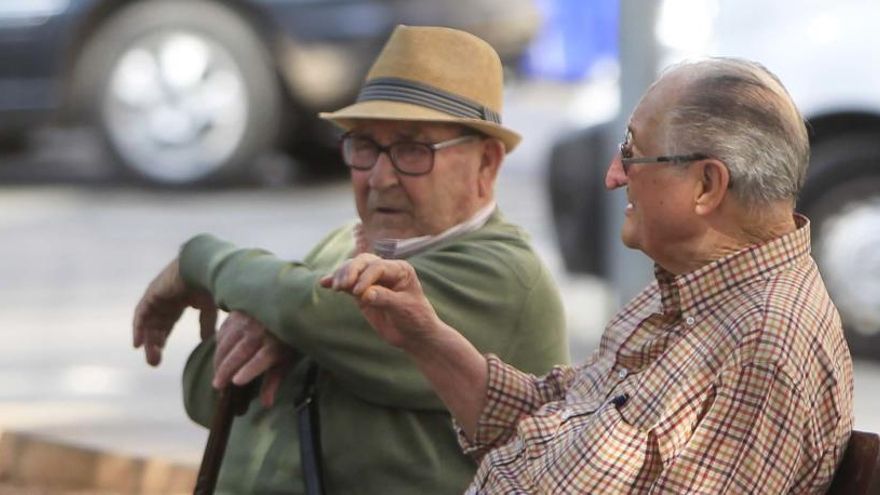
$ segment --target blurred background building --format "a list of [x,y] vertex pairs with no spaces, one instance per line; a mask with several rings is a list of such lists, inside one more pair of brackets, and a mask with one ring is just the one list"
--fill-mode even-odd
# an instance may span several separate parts
[[198,336],[193,314],[177,326],[160,369],[149,368],[130,342],[132,310],[146,283],[191,235],[206,230],[243,245],[264,247],[291,259],[299,258],[332,227],[355,216],[344,168],[336,158],[335,130],[314,119],[317,111],[338,108],[353,97],[367,68],[396,23],[445,25],[469,30],[489,40],[501,53],[509,73],[504,121],[525,136],[524,144],[506,160],[499,183],[499,202],[508,217],[525,227],[561,285],[569,318],[573,360],[582,360],[595,346],[607,317],[651,276],[648,259],[619,245],[623,195],[604,191],[602,178],[635,101],[663,66],[686,57],[719,53],[756,59],[781,77],[810,123],[814,162],[799,207],[812,218],[815,256],[843,316],[856,363],[856,426],[880,432],[880,398],[871,393],[880,385],[880,121],[880,64],[872,52],[872,22],[880,17],[880,4],[872,0],[807,1],[709,0],[312,0],[0,0],[0,347],[0,493],[17,493],[23,483],[56,485],[55,491],[99,488],[111,493],[185,492],[207,435],[185,417],[180,398],[180,371]]

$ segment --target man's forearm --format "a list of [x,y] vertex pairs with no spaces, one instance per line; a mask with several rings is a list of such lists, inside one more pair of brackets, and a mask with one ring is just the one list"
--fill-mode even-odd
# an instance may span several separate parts
[[317,271],[312,264],[288,262],[261,250],[239,249],[229,243],[207,236],[200,236],[188,242],[181,253],[181,270],[194,285],[207,288],[224,309],[245,313],[260,322],[277,338],[297,351],[314,359],[352,393],[371,402],[392,407],[441,410],[445,407],[406,354],[388,345],[376,336],[350,296],[325,290],[316,286]]
[[474,346],[457,331],[441,321],[436,332],[432,332],[430,339],[403,348],[411,357],[459,424],[469,439],[473,439],[482,410],[485,406],[488,382],[487,360]]

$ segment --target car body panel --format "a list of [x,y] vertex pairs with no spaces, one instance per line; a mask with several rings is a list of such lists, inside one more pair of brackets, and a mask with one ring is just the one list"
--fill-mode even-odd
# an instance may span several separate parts
[[[740,0],[735,2],[722,2],[717,22],[717,52],[759,60],[781,78],[804,115],[808,118],[833,112],[861,111],[880,114],[880,64],[876,63],[876,23],[880,16],[880,2],[857,0],[839,0],[835,2],[808,2],[789,0],[770,4],[757,0]],[[755,12],[764,11],[762,15],[746,19],[733,18],[732,13],[750,11],[749,4],[754,4]],[[742,26],[751,26],[746,31]]]
[[63,67],[65,54],[63,48],[70,39],[70,20],[76,11],[73,4],[80,3],[75,0],[34,0],[30,2],[5,2],[0,5],[0,81],[0,112],[47,112],[58,107],[61,102],[61,83],[57,76]]
[[[338,63],[355,64],[358,76],[354,82],[342,84],[335,98],[323,98],[316,107],[351,96],[371,60],[395,25],[402,23],[442,25],[464,29],[482,36],[495,44],[506,58],[518,56],[539,25],[531,0],[505,0],[505,5],[496,0],[484,0],[475,4],[483,6],[465,11],[454,9],[446,2],[385,0],[228,0],[228,4],[239,7],[250,16],[250,21],[260,25],[266,37],[275,40],[276,56],[284,61],[284,47],[315,48],[350,53],[350,57],[337,56]],[[29,0],[25,2],[0,2],[0,90],[0,112],[49,112],[63,107],[69,66],[76,57],[76,51],[94,27],[92,20],[104,9],[115,8],[128,2],[104,0]]]

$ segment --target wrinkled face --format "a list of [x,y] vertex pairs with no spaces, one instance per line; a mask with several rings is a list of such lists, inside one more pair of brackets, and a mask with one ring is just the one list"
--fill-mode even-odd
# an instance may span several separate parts
[[[689,163],[634,163],[624,169],[619,152],[610,164],[606,177],[606,188],[611,189],[626,187],[627,203],[621,235],[622,241],[627,247],[640,250],[657,262],[681,257],[680,247],[695,236],[703,227],[694,210],[695,185],[688,171]],[[674,81],[661,81],[646,94],[632,114],[628,128],[629,142],[624,144],[631,157],[651,157],[670,154],[663,144],[663,116],[675,99],[677,88]]]
[[[468,219],[481,207],[478,184],[483,142],[479,138],[434,151],[434,166],[429,174],[416,176],[403,175],[395,170],[387,153],[381,152],[375,165],[369,170],[351,169],[351,179],[354,191],[356,206],[364,228],[364,235],[371,241],[384,238],[402,239],[437,234]],[[461,126],[412,122],[380,121],[367,121],[353,128],[352,133],[371,139],[383,147],[398,142],[439,143],[462,135],[466,132]]]

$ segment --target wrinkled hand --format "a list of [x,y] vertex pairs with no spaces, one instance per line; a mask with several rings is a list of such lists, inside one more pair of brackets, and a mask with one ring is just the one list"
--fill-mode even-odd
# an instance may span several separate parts
[[179,272],[179,262],[176,257],[149,285],[136,307],[133,322],[133,344],[136,349],[143,346],[147,362],[154,367],[161,363],[162,350],[173,327],[188,306],[200,310],[200,333],[203,340],[214,334],[217,317],[217,308],[210,294],[202,290],[192,288],[186,285]]
[[214,375],[212,386],[217,389],[222,389],[231,382],[237,385],[245,385],[257,377],[265,373],[260,393],[261,404],[269,408],[274,402],[276,393],[284,376],[292,361],[292,349],[274,336],[258,320],[238,311],[231,313],[222,324],[217,334],[217,346],[214,357]]
[[414,269],[409,263],[399,260],[385,260],[371,254],[361,254],[343,264],[332,274],[326,276],[319,281],[323,287],[349,293],[357,299],[360,308],[365,317],[384,340],[393,345],[403,348],[415,345],[427,338],[442,324],[430,303],[425,296]]

